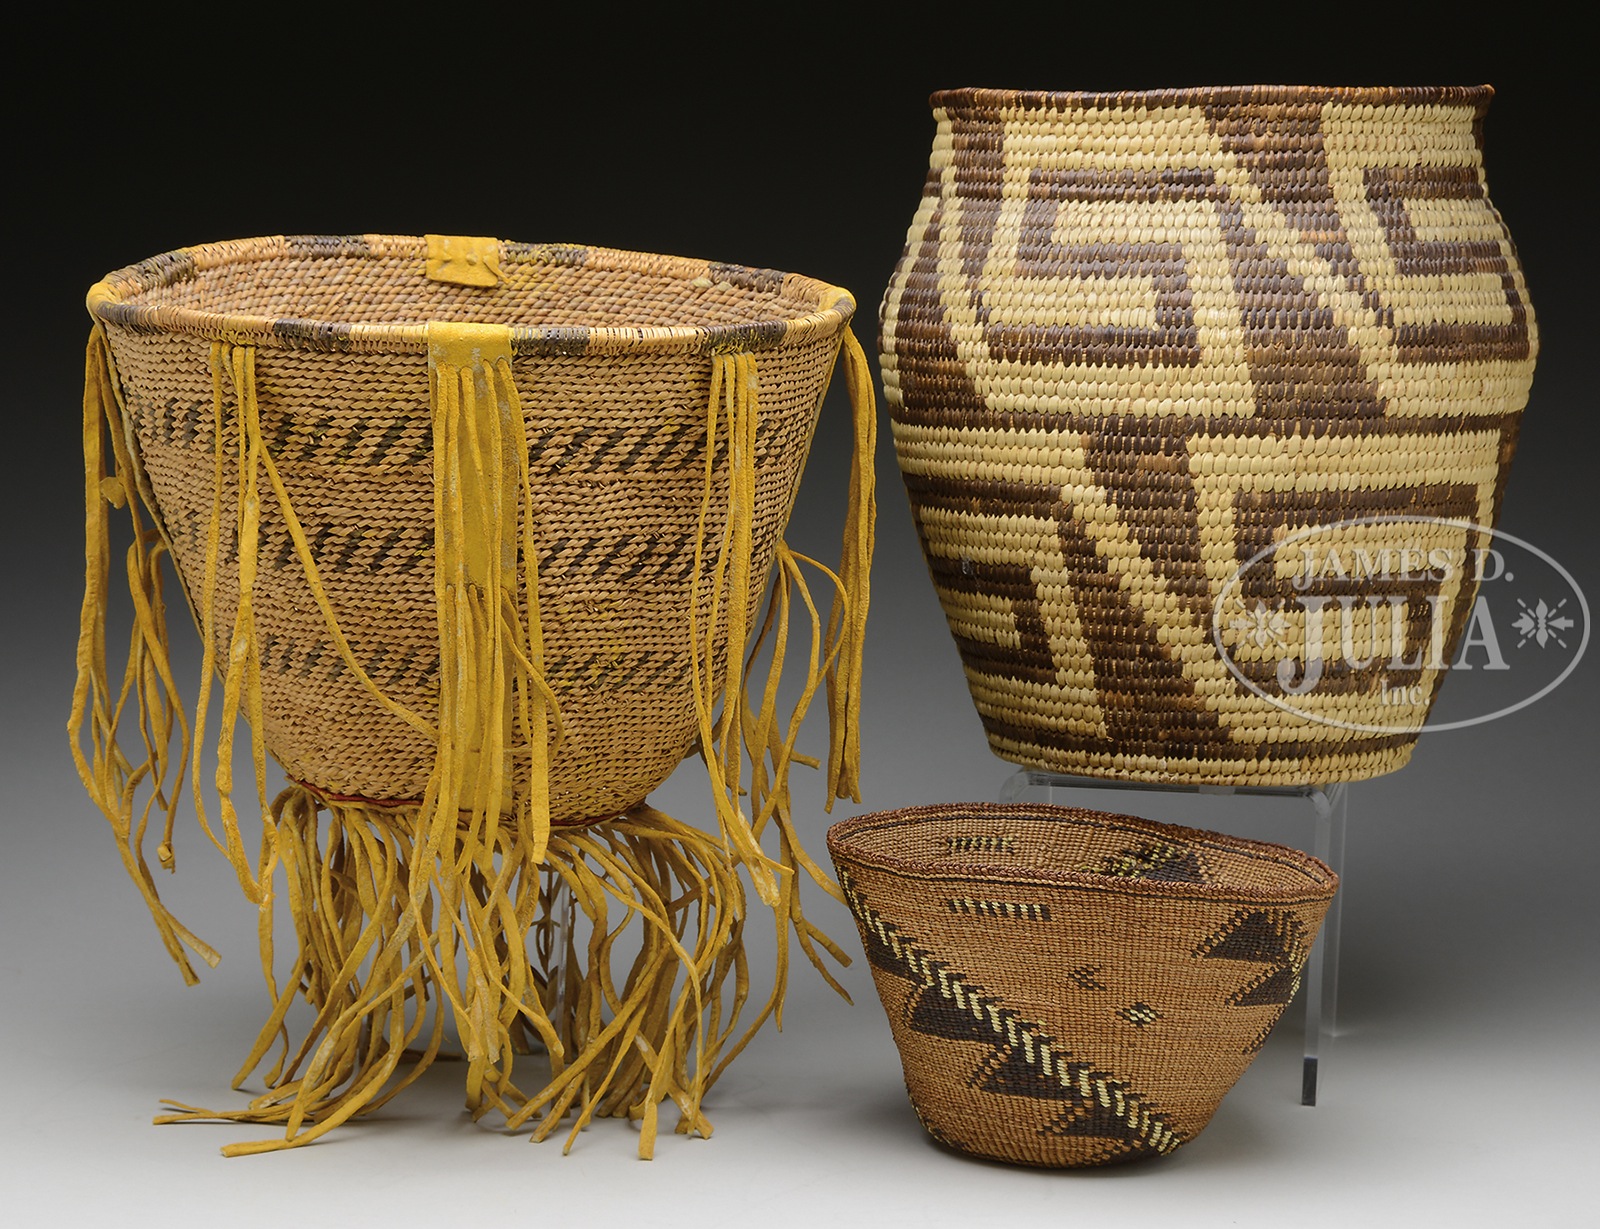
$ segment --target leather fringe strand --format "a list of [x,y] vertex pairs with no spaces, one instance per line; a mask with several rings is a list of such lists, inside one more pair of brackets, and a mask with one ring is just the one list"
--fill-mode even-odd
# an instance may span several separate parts
[[[859,696],[874,512],[875,409],[866,358],[847,330],[841,348],[854,415],[855,447],[842,562],[834,572],[778,544],[765,618],[749,626],[759,384],[756,355],[714,356],[696,569],[710,593],[709,615],[687,629],[700,743],[715,801],[715,831],[693,827],[641,803],[602,825],[551,824],[547,768],[562,739],[558,699],[545,680],[538,604],[537,515],[506,329],[457,325],[429,327],[434,432],[436,592],[442,667],[437,723],[383,695],[355,657],[319,578],[315,558],[260,429],[253,346],[213,343],[214,488],[204,576],[190,603],[204,643],[201,685],[191,724],[172,678],[160,566],[168,548],[128,425],[109,347],[98,323],[89,339],[84,402],[86,580],[70,731],[83,784],[111,824],[125,863],[186,982],[198,980],[188,952],[215,966],[218,956],[166,910],[142,850],[149,822],[161,816],[160,865],[175,868],[172,832],[185,775],[192,775],[199,821],[259,911],[260,957],[273,1008],[233,1084],[260,1073],[268,1090],[241,1109],[216,1111],[175,1103],[156,1122],[217,1120],[283,1127],[282,1136],[225,1146],[227,1156],[297,1147],[390,1100],[442,1056],[447,1012],[464,1054],[467,1107],[543,1140],[568,1121],[567,1148],[594,1116],[626,1116],[639,1122],[639,1156],[652,1156],[662,1101],[678,1107],[677,1132],[710,1136],[704,1095],[766,1020],[781,1024],[791,934],[828,983],[844,993],[823,962],[849,958],[803,915],[801,874],[838,898],[838,887],[800,845],[791,811],[787,773],[795,761],[820,766],[795,750],[802,716],[818,690],[829,709],[828,797],[859,798]],[[328,633],[344,664],[387,711],[437,742],[436,764],[421,801],[399,805],[349,801],[295,783],[269,803],[253,592],[263,500],[282,518]],[[134,525],[126,566],[135,619],[123,679],[114,691],[105,661],[111,507],[126,507]],[[774,917],[779,951],[771,993],[754,1009],[744,945],[745,878]],[[806,674],[795,708],[780,722],[777,695],[796,602],[810,619]],[[231,777],[239,719],[248,726],[261,839],[249,851]],[[237,517],[238,584],[231,630],[216,634],[223,517]],[[279,982],[273,907],[284,892],[297,943],[288,978]],[[202,805],[201,767],[214,707],[216,824]],[[826,628],[803,569],[819,571],[833,588]],[[117,742],[125,723],[137,725],[144,759],[132,761]],[[301,1039],[290,1039],[291,1008],[300,999],[315,1015]],[[228,414],[239,415],[231,464],[223,445]],[[712,467],[721,436],[729,440],[725,472]],[[514,1079],[532,1065],[540,1082],[526,1092]]]

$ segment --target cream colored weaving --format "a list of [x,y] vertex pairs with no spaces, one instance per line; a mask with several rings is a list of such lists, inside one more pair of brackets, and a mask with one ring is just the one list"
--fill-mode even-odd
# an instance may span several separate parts
[[[883,304],[882,364],[896,447],[925,554],[993,750],[1010,761],[1057,771],[1160,781],[1262,784],[1364,778],[1404,764],[1464,628],[1476,589],[1470,564],[1495,520],[1538,347],[1534,319],[1510,237],[1488,198],[1480,140],[1489,89],[1241,87],[1106,94],[955,90],[933,96],[937,131],[923,197]],[[1302,545],[1316,556],[1296,573]]]

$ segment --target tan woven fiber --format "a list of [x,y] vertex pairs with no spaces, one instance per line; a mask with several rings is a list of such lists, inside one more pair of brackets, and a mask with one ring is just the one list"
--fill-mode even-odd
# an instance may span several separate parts
[[[264,436],[318,560],[319,574],[356,658],[388,697],[425,713],[437,688],[430,415],[424,323],[453,316],[512,326],[512,373],[528,411],[532,475],[539,506],[541,601],[549,684],[563,695],[564,747],[552,770],[553,821],[578,822],[617,815],[660,783],[696,742],[685,647],[713,349],[764,340],[773,358],[764,367],[754,570],[765,576],[791,505],[848,306],[844,293],[804,279],[738,273],[634,254],[510,247],[502,284],[490,292],[422,277],[423,241],[374,236],[356,240],[269,240],[204,247],[109,278],[119,297],[98,310],[106,323],[140,457],[188,593],[198,593],[213,495],[210,338],[254,343]],[[380,709],[334,649],[283,524],[265,507],[255,601],[267,742],[290,776],[332,794],[390,801],[420,798],[433,764],[433,741]],[[220,653],[234,621],[235,572],[225,547],[214,628]],[[236,421],[224,423],[225,486],[235,486]]]
[[1260,785],[1366,778],[1404,765],[1466,626],[1477,587],[1470,564],[1496,520],[1537,351],[1537,331],[1511,238],[1488,198],[1481,139],[1489,87],[1333,88],[1270,86],[1095,94],[956,89],[932,97],[937,128],[925,190],[882,307],[881,364],[897,453],[926,556],[993,751],[1007,760],[1042,769],[1130,779]]
[[831,828],[828,846],[858,926],[901,1058],[910,1099],[929,1133],[952,1148],[1037,1167],[1099,1165],[1165,1154],[1197,1135],[1256,1054],[1292,996],[1338,880],[1323,863],[1293,849],[1151,821],[1081,809],[974,804],[924,807],[859,816]]
[[[217,958],[161,905],[141,844],[149,820],[166,813],[158,860],[171,870],[178,793],[192,774],[199,818],[263,913],[284,876],[300,945],[293,977],[280,986],[269,931],[261,955],[276,1006],[239,1078],[263,1063],[297,994],[319,1011],[310,1035],[268,1067],[269,1093],[242,1111],[177,1113],[284,1125],[282,1138],[229,1147],[232,1154],[300,1144],[385,1101],[434,1059],[447,1009],[466,1047],[468,1106],[546,1135],[571,1115],[573,1136],[596,1113],[642,1120],[641,1155],[652,1154],[659,1102],[677,1103],[680,1131],[710,1132],[699,1099],[783,998],[788,958],[781,952],[771,996],[747,1026],[741,873],[816,965],[835,948],[803,916],[801,874],[838,893],[800,847],[787,787],[802,715],[817,691],[829,707],[828,799],[857,796],[859,682],[872,540],[874,413],[865,359],[847,327],[855,303],[846,291],[796,275],[630,252],[457,237],[370,236],[258,238],[181,250],[117,272],[96,286],[84,412],[88,572],[72,729],[81,775],[110,822],[169,951],[192,979],[185,949]],[[836,571],[794,554],[781,542],[832,367],[843,357],[856,426],[843,556]],[[136,526],[128,573],[137,617],[120,700],[106,668],[107,513],[126,503]],[[160,577],[169,553],[206,645],[200,688],[191,710],[170,674]],[[659,814],[645,800],[687,755],[705,759],[717,812],[710,832]],[[794,713],[779,719],[778,683],[796,603],[813,619],[807,677]],[[550,948],[551,891],[566,892],[595,937]],[[235,804],[231,764],[240,718],[255,760],[255,807]],[[551,1056],[545,1087],[524,1092],[511,1079],[515,1054],[533,1047]],[[147,758],[139,765],[117,746],[136,708]],[[202,806],[213,724],[219,812]],[[264,784],[269,755],[294,783],[273,802]],[[618,941],[633,918],[642,934],[636,951]]]

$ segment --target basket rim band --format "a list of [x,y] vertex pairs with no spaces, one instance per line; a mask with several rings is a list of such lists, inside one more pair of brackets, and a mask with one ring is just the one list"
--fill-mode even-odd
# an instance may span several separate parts
[[[427,243],[424,237],[370,234],[339,236],[268,236],[179,248],[111,272],[90,288],[85,303],[91,315],[104,324],[142,333],[184,334],[206,339],[279,348],[426,354],[428,323],[386,324],[267,317],[134,302],[129,299],[217,268],[273,259],[344,260],[376,257],[427,258]],[[709,279],[770,293],[779,291],[816,305],[813,312],[782,319],[768,317],[730,325],[686,326],[510,326],[513,355],[579,355],[627,352],[715,353],[768,350],[839,335],[857,309],[854,296],[843,288],[799,274],[703,260],[572,244],[529,244],[501,240],[498,255],[503,266],[535,264],[646,273],[687,282]]]
[[[920,881],[971,881],[975,876],[1008,886],[1060,886],[1083,890],[1166,899],[1183,897],[1221,901],[1268,901],[1283,904],[1332,898],[1338,888],[1339,877],[1323,860],[1290,846],[1095,809],[1044,804],[973,803],[917,806],[862,814],[832,825],[825,836],[833,858]],[[1303,877],[1304,882],[1276,888],[1230,883],[1197,883],[1173,880],[1147,880],[1065,868],[997,863],[978,854],[917,861],[860,848],[853,838],[889,827],[964,817],[979,819],[1013,818],[1024,821],[1113,823],[1132,832],[1199,845],[1276,864]]]
[[1204,86],[1118,91],[1060,91],[967,87],[938,90],[929,97],[929,106],[938,112],[989,113],[1004,110],[1070,111],[1075,110],[1131,110],[1191,106],[1266,106],[1317,103],[1341,103],[1354,106],[1385,107],[1451,106],[1473,108],[1479,116],[1486,111],[1493,96],[1493,86],[1485,84],[1470,86],[1364,86],[1252,85]]

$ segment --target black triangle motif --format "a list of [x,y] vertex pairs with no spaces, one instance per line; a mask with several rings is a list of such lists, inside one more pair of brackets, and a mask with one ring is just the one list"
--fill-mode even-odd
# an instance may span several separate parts
[[1242,908],[1219,930],[1205,940],[1195,951],[1201,957],[1259,962],[1270,966],[1227,998],[1227,1004],[1237,1007],[1276,1007],[1278,1011],[1243,1052],[1252,1053],[1261,1048],[1277,1019],[1299,989],[1302,969],[1309,947],[1303,923],[1294,914],[1287,912],[1272,913]]
[[1173,882],[1196,883],[1206,883],[1209,879],[1204,865],[1197,853],[1189,849],[1180,856],[1156,865],[1144,877],[1148,879]]
[[891,948],[885,938],[870,930],[865,930],[863,934],[863,944],[869,965],[891,975],[909,978],[913,978],[913,974],[907,969]]
[[[1108,1141],[1103,1158],[1128,1159],[1142,1154],[1170,1152],[1188,1137],[1176,1131],[1165,1115],[1150,1108],[1143,1098],[1109,1075],[1072,1059],[1037,1022],[1026,1018],[915,943],[863,900],[849,874],[841,872],[838,881],[857,920],[870,963],[880,970],[921,984],[905,1021],[912,1030],[940,1038],[988,1043],[993,1051],[969,1076],[972,1086],[994,1094],[1067,1103],[1067,1113],[1040,1134],[1090,1134]],[[1079,1121],[1095,1123],[1094,1130],[1069,1125]]]
[[1282,962],[1288,958],[1291,948],[1290,932],[1297,924],[1294,919],[1280,915],[1276,918],[1265,911],[1240,909],[1225,926],[1202,943],[1196,953],[1202,957],[1272,963]]
[[[1021,1047],[1013,1046],[999,1052],[997,1059],[974,1073],[974,1083],[985,1091],[1040,1100],[1060,1100],[1077,1102],[1082,1099],[1075,1086],[1070,1086],[1057,1076],[1048,1076],[1030,1062]],[[1116,1133],[1122,1135],[1128,1131],[1124,1122]]]
[[1121,1126],[1112,1106],[1102,1105],[1097,1099],[1075,1105],[1046,1129],[1048,1134],[1060,1136],[1084,1136],[1120,1140],[1126,1133],[1125,1128]]
[[1198,883],[1208,882],[1210,878],[1207,868],[1196,851],[1186,846],[1164,841],[1156,841],[1126,848],[1104,857],[1094,869],[1095,873],[1122,878]]
[[994,1044],[994,1030],[986,1019],[979,1019],[969,1007],[963,1009],[938,993],[936,987],[925,986],[916,995],[908,1013],[907,1023],[912,1029],[923,1034],[958,1041],[972,1041]]
[[1245,1007],[1249,1006],[1274,1005],[1287,1006],[1300,986],[1300,977],[1296,969],[1289,965],[1281,965],[1271,969],[1259,980],[1235,992],[1228,1000],[1231,1005]]

